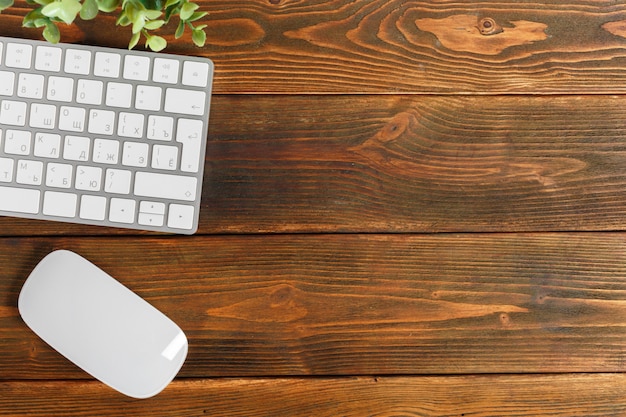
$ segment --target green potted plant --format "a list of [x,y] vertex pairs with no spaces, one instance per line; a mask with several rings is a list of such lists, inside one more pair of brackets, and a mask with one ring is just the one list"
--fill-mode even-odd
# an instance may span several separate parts
[[[198,10],[198,4],[188,0],[26,0],[28,4],[33,5],[33,10],[24,16],[23,23],[25,27],[43,28],[43,38],[52,43],[58,43],[60,39],[59,23],[72,24],[77,17],[83,20],[88,20],[96,18],[99,12],[110,13],[118,11],[116,25],[131,26],[132,35],[129,44],[129,49],[135,47],[143,35],[146,47],[154,51],[160,51],[168,45],[166,39],[153,33],[173,19],[178,18],[178,24],[175,34],[176,39],[181,37],[186,29],[190,29],[193,42],[198,46],[203,46],[206,40],[205,25],[196,25],[197,21],[207,14]],[[14,0],[0,0],[0,12],[13,5]]]

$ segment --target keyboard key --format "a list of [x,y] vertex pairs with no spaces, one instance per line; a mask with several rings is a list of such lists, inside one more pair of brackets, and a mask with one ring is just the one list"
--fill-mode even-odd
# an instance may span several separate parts
[[90,73],[91,63],[91,52],[86,50],[78,49],[67,49],[66,52],[64,70],[67,73],[71,74],[86,75]]
[[177,128],[176,141],[183,144],[181,160],[181,170],[185,172],[198,172],[200,164],[201,154],[201,148],[202,144],[201,139],[203,132],[203,122],[198,120],[181,119],[178,120]]
[[75,185],[76,189],[81,190],[87,191],[96,192],[101,190],[102,177],[103,169],[99,167],[87,166],[78,166],[76,172],[76,176]]
[[143,213],[139,212],[138,215],[138,223],[142,225],[157,227],[163,226],[164,222],[164,215],[153,214],[149,213]]
[[57,134],[43,133],[37,133],[35,137],[34,150],[34,155],[38,157],[45,158],[57,158],[60,156],[60,152],[61,136]]
[[134,113],[121,112],[119,115],[118,128],[117,134],[122,137],[140,138],[143,137],[144,114]]
[[19,97],[39,99],[43,98],[44,88],[44,79],[43,75],[22,73],[19,77],[18,84],[18,89],[17,94]]
[[93,134],[108,135],[112,135],[114,132],[113,128],[115,121],[116,113],[113,111],[97,109],[91,109],[89,115],[89,121],[88,132]]
[[71,186],[73,168],[72,165],[67,164],[55,163],[48,163],[46,170],[46,186],[50,187],[59,188],[70,188]]
[[122,194],[129,194],[130,192],[132,175],[130,171],[125,170],[113,169],[106,169],[105,182],[104,190],[109,193]]
[[190,201],[194,201],[196,197],[197,178],[193,177],[181,176],[166,174],[143,172],[137,172],[135,178],[134,193],[139,196],[155,198],[159,198]]
[[0,96],[13,96],[15,77],[15,73],[7,71],[0,71]]
[[119,157],[119,143],[117,140],[97,139],[94,142],[94,146],[93,161],[97,163],[110,164],[117,164]]
[[31,189],[13,188],[4,186],[0,186],[0,210],[22,213],[35,214],[39,213],[40,197],[40,191]]
[[103,82],[99,81],[79,79],[77,86],[77,90],[76,101],[82,104],[99,105],[102,103],[103,89]]
[[146,81],[149,79],[150,65],[150,58],[144,56],[126,55],[124,61],[124,67],[123,78],[130,80]]
[[170,204],[169,212],[168,217],[168,227],[180,229],[185,229],[189,230],[193,228],[194,211],[194,207],[188,205]]
[[210,69],[207,63],[191,61],[185,61],[183,65],[183,69],[182,84],[189,86],[202,87],[206,87],[208,82],[208,78]]
[[46,215],[71,218],[76,216],[77,204],[78,198],[76,194],[62,192],[46,191],[44,194],[44,199],[42,212]]
[[105,220],[106,216],[106,207],[107,199],[101,196],[87,195],[83,195],[81,198],[79,217],[83,219],[101,221]]
[[61,67],[62,53],[62,49],[57,47],[47,46],[39,46],[36,48],[35,63],[35,68],[40,71],[45,71],[56,72],[60,71]]
[[17,164],[16,177],[16,182],[20,184],[31,185],[41,185],[42,181],[43,173],[43,162],[39,161],[25,160],[18,160]]
[[135,108],[142,110],[160,111],[162,90],[160,87],[139,85],[137,87],[135,103]]
[[91,139],[87,137],[80,136],[66,135],[64,141],[63,154],[63,158],[67,160],[80,161],[88,161],[90,154],[90,149]]
[[0,103],[0,124],[19,126],[24,126],[26,122],[26,118],[27,104],[23,102],[8,100],[2,100]]
[[81,132],[84,130],[86,110],[84,108],[76,107],[63,106],[60,108],[59,121],[59,129],[67,131],[76,132]]
[[164,222],[165,212],[165,204],[159,202],[141,201],[139,210],[138,221],[139,224],[150,226],[157,227],[163,226]]
[[155,58],[154,63],[153,81],[160,83],[175,84],[178,82],[179,66],[180,66],[179,61],[173,59],[159,58]]
[[148,143],[129,142],[125,142],[123,147],[122,164],[126,166],[141,167],[146,167],[147,165],[149,149],[150,149]]
[[131,84],[112,82],[107,83],[106,97],[105,101],[107,106],[125,108],[130,108],[132,101],[132,86]]
[[131,224],[135,221],[135,212],[136,202],[135,200],[116,198],[112,198],[110,202],[109,219],[112,222]]
[[32,55],[32,46],[28,44],[17,43],[13,43],[9,42],[6,47],[6,54],[4,63],[7,67],[16,68],[27,69],[31,67]]
[[119,75],[121,58],[118,53],[100,52],[96,52],[95,59],[94,74],[98,76],[110,78],[117,78]]
[[38,103],[34,103],[31,105],[30,118],[29,123],[30,127],[46,129],[51,129],[55,128],[56,124],[56,106],[48,104]]
[[195,91],[171,88],[167,88],[166,93],[164,108],[166,112],[200,116],[204,113],[206,97],[206,93],[203,91]]
[[166,207],[164,203],[160,202],[146,201],[141,201],[139,210],[141,214],[142,213],[159,214],[164,215]]
[[172,139],[173,126],[174,120],[172,117],[158,116],[150,115],[148,121],[148,128],[147,137],[148,139],[164,141],[171,141]]
[[31,148],[31,143],[32,135],[30,131],[14,130],[6,130],[4,137],[4,152],[8,154],[21,155],[29,155]]
[[151,164],[152,168],[159,169],[169,170],[173,170],[177,169],[178,152],[178,148],[174,146],[156,145],[153,148],[152,160]]
[[11,182],[13,179],[14,160],[9,158],[0,158],[0,182]]
[[74,78],[52,76],[48,78],[48,83],[47,92],[46,96],[48,100],[66,102],[71,102],[73,97],[74,87]]

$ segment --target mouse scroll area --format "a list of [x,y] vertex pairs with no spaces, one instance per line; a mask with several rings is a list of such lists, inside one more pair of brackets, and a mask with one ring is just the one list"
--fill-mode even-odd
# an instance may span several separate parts
[[72,362],[99,380],[126,395],[136,398],[147,398],[155,395],[166,387],[179,371],[187,355],[188,343],[184,332],[170,319],[150,304],[92,263],[71,251],[59,250],[49,254],[37,265],[25,282],[18,298],[18,309],[25,323],[48,344]]

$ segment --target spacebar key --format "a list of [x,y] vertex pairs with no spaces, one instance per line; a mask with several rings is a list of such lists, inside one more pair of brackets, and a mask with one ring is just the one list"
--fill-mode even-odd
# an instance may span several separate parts
[[135,177],[134,194],[138,196],[146,197],[172,199],[187,201],[194,201],[196,198],[197,178],[192,177],[143,172],[137,172]]
[[0,186],[0,210],[19,213],[37,214],[39,212],[40,200],[40,191],[31,189],[15,188]]

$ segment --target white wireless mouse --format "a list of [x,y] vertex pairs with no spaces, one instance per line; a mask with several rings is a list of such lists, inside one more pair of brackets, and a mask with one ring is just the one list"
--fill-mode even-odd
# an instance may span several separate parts
[[18,309],[24,321],[38,336],[72,362],[96,378],[122,393],[135,398],[148,398],[160,392],[171,382],[182,366],[187,354],[188,345],[185,334],[175,323],[154,307],[96,266],[75,253],[63,249],[48,254],[34,269],[24,284],[18,299]]

